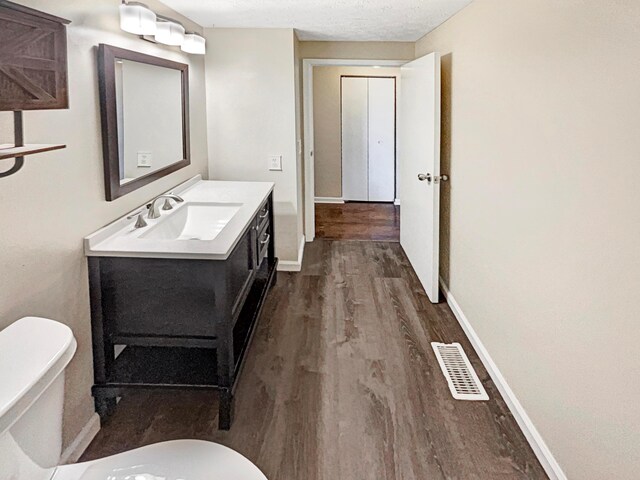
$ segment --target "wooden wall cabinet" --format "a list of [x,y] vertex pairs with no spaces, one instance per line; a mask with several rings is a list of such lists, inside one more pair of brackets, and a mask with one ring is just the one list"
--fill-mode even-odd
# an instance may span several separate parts
[[67,109],[69,102],[68,94],[66,26],[70,21],[4,0],[0,0],[0,111],[9,111],[51,109]]
[[24,166],[24,156],[63,148],[67,145],[55,144],[25,144],[22,110],[66,109],[69,105],[67,62],[66,26],[70,21],[5,0],[0,0],[0,111],[14,111],[14,144],[0,145],[0,160],[15,158],[13,167],[0,172],[0,179],[17,173]]

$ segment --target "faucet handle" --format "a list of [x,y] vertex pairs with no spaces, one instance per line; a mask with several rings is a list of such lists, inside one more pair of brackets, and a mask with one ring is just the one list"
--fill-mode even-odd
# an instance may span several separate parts
[[173,207],[169,199],[170,198],[165,198],[164,204],[163,205],[162,210],[169,210],[173,209]]
[[143,217],[144,211],[144,209],[126,217],[128,220],[132,219],[137,216],[137,219],[134,226],[136,228],[142,228],[147,226],[147,224]]

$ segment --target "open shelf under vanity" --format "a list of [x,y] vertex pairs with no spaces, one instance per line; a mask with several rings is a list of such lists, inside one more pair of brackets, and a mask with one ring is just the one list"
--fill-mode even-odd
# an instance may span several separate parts
[[[198,337],[169,338],[159,336],[155,337],[142,337],[114,338],[115,342],[124,341],[130,342],[114,360],[108,373],[105,383],[94,387],[94,391],[108,391],[121,388],[175,388],[198,389],[216,389],[220,386],[217,373],[217,354],[215,345],[217,338],[210,342],[211,347],[193,346],[157,346],[157,344],[174,343],[180,345],[201,345],[202,338]],[[275,274],[275,262],[264,262],[233,328],[234,374],[236,380],[244,361],[246,352],[256,326],[256,322],[260,313]]]

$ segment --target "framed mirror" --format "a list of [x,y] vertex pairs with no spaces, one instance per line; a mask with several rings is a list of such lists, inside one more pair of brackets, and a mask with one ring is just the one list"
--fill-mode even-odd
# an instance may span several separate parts
[[106,200],[111,201],[190,164],[188,99],[189,95],[188,65],[103,44],[98,46],[98,62]]

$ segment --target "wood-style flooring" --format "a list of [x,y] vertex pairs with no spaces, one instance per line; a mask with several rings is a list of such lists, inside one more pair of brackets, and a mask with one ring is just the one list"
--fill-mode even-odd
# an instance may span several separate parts
[[370,203],[348,202],[343,204],[315,204],[316,237],[320,238],[340,240],[371,240],[395,242],[399,242],[400,236],[400,218],[399,207],[389,203]]
[[[207,439],[221,443],[242,453],[260,467],[270,480],[327,480],[546,479],[546,475],[447,305],[431,305],[398,243],[317,240],[307,245],[302,273],[281,273],[266,304],[237,389],[235,422],[229,432],[217,431],[215,394],[186,392],[162,393],[142,393],[124,398],[82,458],[88,460],[164,440],[183,438]],[[453,400],[430,345],[430,341],[461,342],[491,398],[486,403]]]

